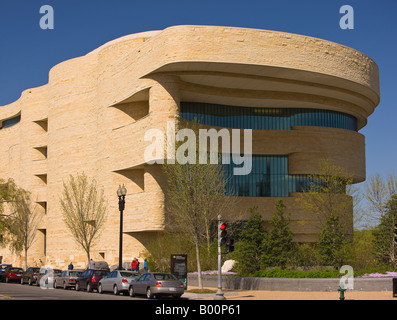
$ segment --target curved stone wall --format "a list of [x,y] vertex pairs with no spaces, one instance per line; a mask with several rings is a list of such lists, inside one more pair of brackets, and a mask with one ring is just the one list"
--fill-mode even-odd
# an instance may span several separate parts
[[[155,234],[167,228],[163,191],[165,179],[158,167],[146,165],[142,154],[149,143],[143,139],[145,131],[152,128],[165,130],[167,120],[178,119],[180,101],[187,101],[251,107],[298,108],[328,109],[349,114],[357,118],[359,129],[365,126],[368,117],[379,103],[379,83],[378,68],[374,61],[358,51],[329,41],[288,33],[254,29],[210,26],[176,26],[157,31],[145,32],[116,39],[83,56],[60,63],[50,70],[48,84],[24,91],[19,100],[0,108],[0,122],[21,113],[21,122],[11,127],[0,130],[0,145],[4,151],[0,155],[0,178],[12,177],[20,186],[32,191],[38,207],[44,214],[37,242],[29,253],[30,264],[38,263],[38,259],[58,267],[66,266],[72,259],[76,266],[85,266],[85,253],[77,248],[62,221],[59,204],[63,183],[69,175],[84,171],[87,175],[95,177],[104,190],[109,203],[108,223],[94,249],[93,259],[106,259],[111,265],[118,261],[119,216],[116,193],[119,183],[125,183],[128,191],[126,209],[124,215],[124,242],[125,262],[142,253],[146,245]],[[310,127],[293,127],[290,131],[254,130],[253,135],[254,154],[288,154],[289,172],[295,174],[312,174],[318,172],[317,163],[324,155],[353,172],[356,182],[365,180],[365,137],[359,133],[341,129]],[[293,209],[294,228],[299,241],[313,241],[317,232],[306,221],[305,214],[294,205],[294,195],[285,200]],[[258,205],[268,220],[274,199],[243,199],[236,211],[236,215],[247,210],[246,206]],[[10,256],[10,252],[0,249],[0,255]]]

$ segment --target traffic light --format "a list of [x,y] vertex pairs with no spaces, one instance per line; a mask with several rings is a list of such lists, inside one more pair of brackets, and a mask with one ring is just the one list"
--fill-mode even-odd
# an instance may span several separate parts
[[226,253],[229,253],[234,251],[234,240],[232,239],[227,239],[226,244]]
[[221,245],[226,244],[227,229],[227,225],[226,223],[222,223],[220,226],[220,235]]

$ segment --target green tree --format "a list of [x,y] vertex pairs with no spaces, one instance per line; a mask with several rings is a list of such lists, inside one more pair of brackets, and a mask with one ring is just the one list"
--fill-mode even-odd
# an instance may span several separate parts
[[353,231],[353,221],[352,217],[353,209],[353,200],[351,196],[346,194],[346,188],[350,186],[350,194],[353,192],[351,186],[353,182],[353,176],[343,168],[332,163],[327,158],[319,162],[319,174],[309,176],[311,182],[299,194],[297,200],[300,204],[303,210],[311,214],[313,218],[317,221],[316,227],[321,231],[327,225],[328,217],[339,217],[339,221],[345,233],[347,234]]
[[[10,250],[18,255],[24,250],[25,258],[25,269],[27,266],[27,252],[34,242],[38,225],[41,219],[40,215],[33,206],[29,192],[17,186],[13,179],[8,179],[7,181],[0,179],[0,225],[1,245],[8,245]],[[7,204],[7,206],[3,206],[3,204]]]
[[210,161],[210,157],[218,152],[218,150],[203,151],[204,149],[199,140],[199,127],[195,124],[187,124],[183,123],[186,127],[181,128],[178,132],[179,136],[178,140],[185,140],[176,142],[176,161],[164,163],[162,167],[166,177],[167,185],[165,189],[167,214],[170,220],[176,226],[175,230],[185,230],[188,238],[195,246],[198,277],[198,287],[202,290],[201,257],[200,248],[203,241],[207,241],[207,255],[210,255],[211,237],[211,223],[217,219],[217,215],[227,211],[227,208],[232,205],[234,197],[225,197],[227,178],[220,162]]
[[345,246],[347,243],[343,230],[342,224],[340,222],[339,216],[331,215],[327,217],[325,225],[322,230],[319,236],[319,240],[318,247],[320,259],[323,265],[341,266],[342,262],[345,257]]
[[37,230],[42,217],[36,209],[31,200],[30,193],[20,187],[13,197],[13,201],[9,202],[12,209],[12,213],[8,218],[8,229],[10,237],[9,242],[10,249],[18,254],[23,251],[25,256],[25,269],[27,269],[28,250],[33,244],[36,238]]
[[390,264],[396,267],[397,257],[397,247],[394,234],[395,226],[397,223],[397,196],[393,195],[391,199],[387,202],[383,216],[381,216],[379,225],[373,230],[374,239],[373,242],[374,249],[373,253],[375,254],[377,260],[381,263],[386,264]]
[[10,241],[9,237],[10,235],[8,231],[9,221],[12,211],[10,214],[9,210],[6,210],[8,204],[12,203],[18,191],[18,188],[13,179],[3,180],[5,179],[0,179],[0,238],[0,245],[4,246]]
[[251,214],[247,221],[244,225],[238,241],[235,246],[234,257],[236,261],[236,265],[235,269],[241,274],[252,274],[255,272],[260,270],[263,252],[262,245],[265,239],[268,235],[263,226],[263,220],[261,214],[257,212],[258,207],[253,207],[249,209]]
[[290,218],[284,212],[286,207],[283,201],[280,199],[276,204],[276,209],[272,218],[270,221],[272,227],[267,238],[266,236],[262,244],[263,249],[262,262],[262,267],[276,266],[281,267],[285,267],[289,261],[294,246],[292,241],[293,239],[293,233],[289,226]]
[[373,242],[374,238],[373,234],[373,230],[354,230],[353,242],[348,244],[349,252],[349,256],[346,264],[350,265],[356,270],[375,267],[377,266],[377,262],[373,253]]

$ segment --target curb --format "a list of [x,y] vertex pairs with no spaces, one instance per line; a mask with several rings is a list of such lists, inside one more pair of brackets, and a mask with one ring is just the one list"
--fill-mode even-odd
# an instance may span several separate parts
[[[186,298],[195,300],[199,300],[205,298],[214,298],[216,294],[217,293],[209,293],[205,294],[193,293],[185,292],[182,296],[182,298]],[[224,296],[236,296],[239,294],[236,292],[223,292],[224,294]]]

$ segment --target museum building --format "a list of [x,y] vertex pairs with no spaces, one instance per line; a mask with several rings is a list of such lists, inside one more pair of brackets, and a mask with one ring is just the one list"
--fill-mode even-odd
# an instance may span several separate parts
[[[248,219],[250,207],[257,206],[265,221],[271,219],[276,201],[282,198],[291,217],[290,227],[294,233],[294,240],[301,242],[316,241],[319,231],[309,214],[298,205],[296,198],[311,176],[320,173],[319,162],[326,158],[351,173],[356,184],[365,180],[365,138],[360,132],[380,101],[378,67],[371,58],[353,49],[336,43],[307,36],[267,30],[214,26],[175,26],[161,30],[133,34],[111,41],[84,56],[60,63],[50,70],[48,84],[24,91],[18,100],[0,108],[0,178],[13,178],[18,185],[32,192],[32,200],[43,215],[35,243],[28,253],[29,265],[45,264],[64,269],[72,260],[76,268],[87,264],[85,253],[74,241],[63,221],[59,202],[64,183],[71,174],[83,173],[94,178],[103,189],[108,203],[108,220],[92,252],[93,260],[106,260],[110,265],[118,263],[119,235],[118,186],[124,184],[127,190],[123,227],[123,262],[138,256],[142,261],[146,245],[157,235],[169,229],[165,196],[165,177],[159,164],[151,164],[144,158],[145,150],[150,143],[143,138],[149,129],[167,130],[167,122],[181,119],[198,122],[205,128],[252,129],[252,169],[249,175],[233,175],[228,183],[228,188],[233,189],[239,200],[231,211],[225,214],[228,219]],[[1,262],[22,265],[23,258],[11,254],[7,248],[0,248]]]

